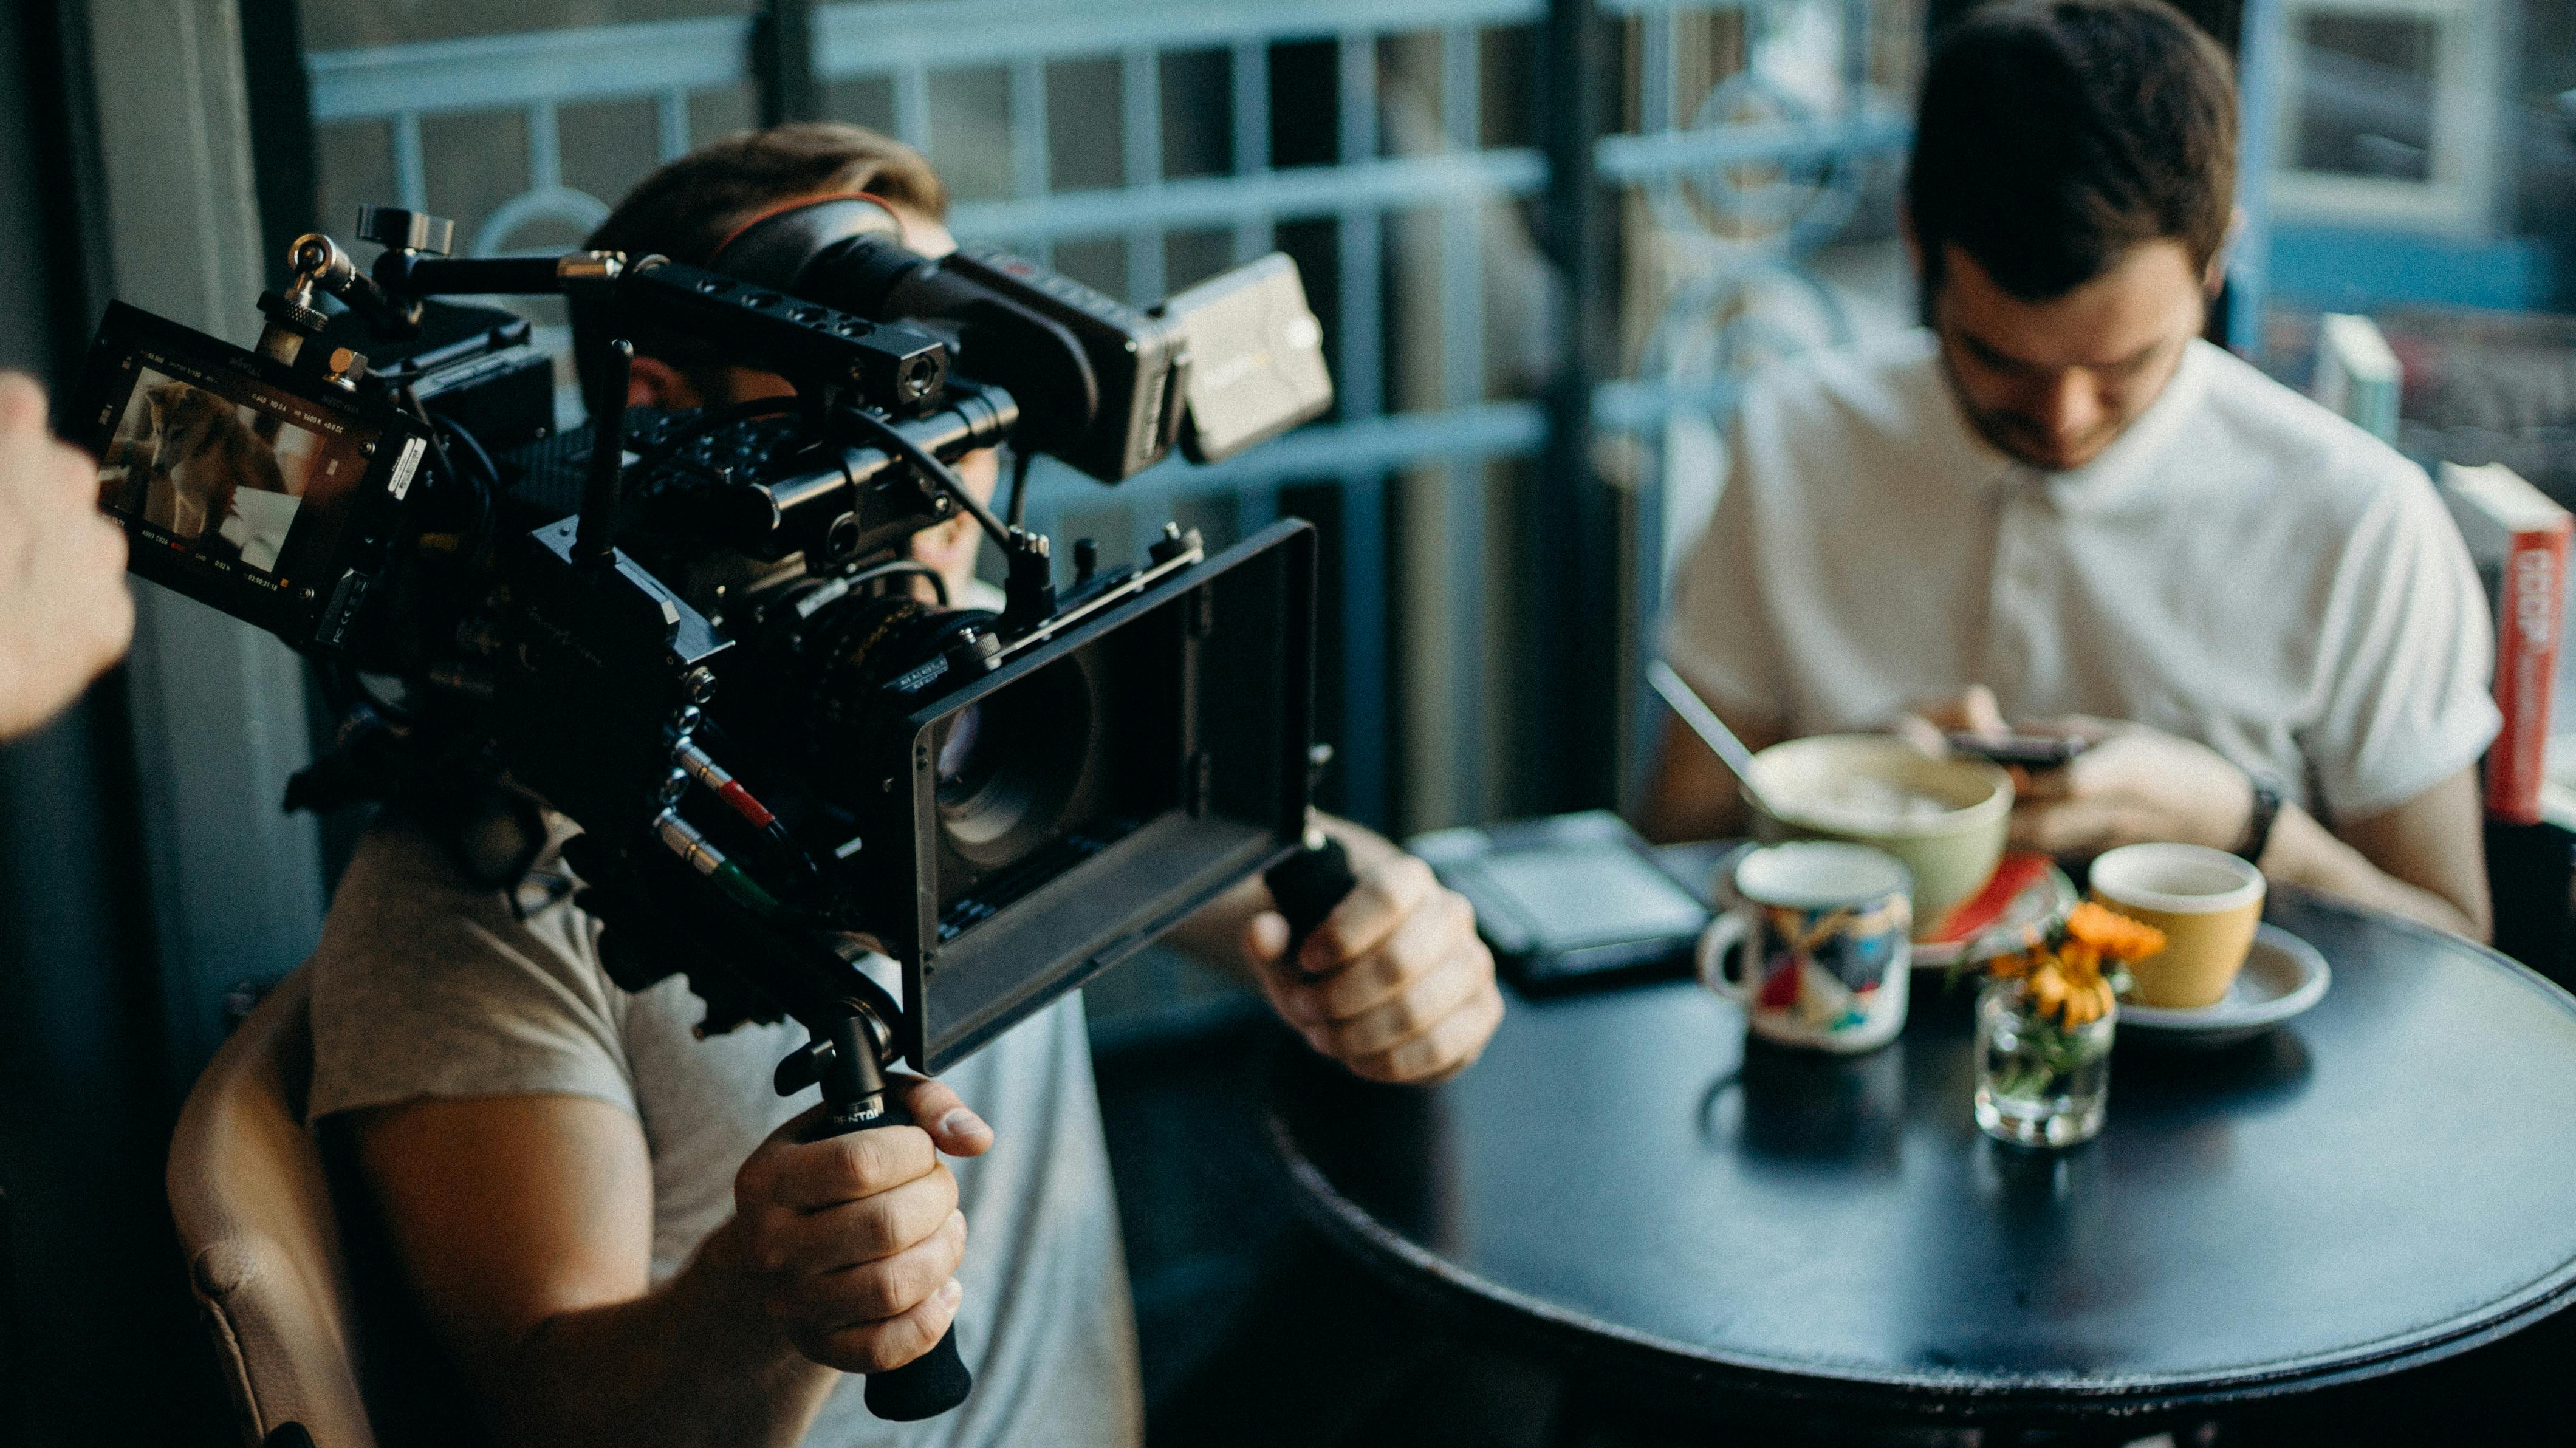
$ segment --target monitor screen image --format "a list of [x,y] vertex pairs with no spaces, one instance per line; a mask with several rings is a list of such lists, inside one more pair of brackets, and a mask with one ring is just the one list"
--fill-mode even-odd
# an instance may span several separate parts
[[369,462],[356,439],[300,427],[275,410],[238,402],[149,367],[142,367],[99,469],[102,507],[164,531],[176,542],[201,556],[231,560],[260,574],[272,574],[303,505],[327,503],[359,481]]

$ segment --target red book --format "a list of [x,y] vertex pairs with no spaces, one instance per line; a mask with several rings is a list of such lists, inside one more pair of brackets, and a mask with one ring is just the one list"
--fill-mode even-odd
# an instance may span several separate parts
[[2486,807],[2491,819],[2518,824],[2538,823],[2566,593],[2572,515],[2502,464],[2468,467],[2444,464],[2441,488],[2486,582],[2496,610],[2495,698],[2503,718],[2502,729],[2488,752],[2485,770]]

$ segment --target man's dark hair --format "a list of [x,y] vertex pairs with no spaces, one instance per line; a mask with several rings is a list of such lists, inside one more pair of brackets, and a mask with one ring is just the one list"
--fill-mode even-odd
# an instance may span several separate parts
[[946,219],[948,191],[921,153],[904,143],[857,125],[804,121],[737,133],[699,148],[657,169],[626,196],[585,242],[588,249],[659,255],[702,267],[725,240],[752,215],[777,202],[802,195],[865,191],[939,221]]
[[[766,208],[797,197],[838,192],[865,192],[943,222],[950,202],[945,185],[918,150],[875,131],[844,123],[802,122],[737,133],[705,145],[655,170],[621,201],[585,242],[586,249],[623,252],[634,257],[657,254],[685,264],[704,266],[734,232]],[[713,368],[723,355],[703,340],[640,323],[632,328],[638,350],[687,371],[704,391],[717,386]]]
[[2030,301],[2058,297],[2102,274],[2139,243],[2167,237],[2182,243],[2196,271],[2205,269],[2224,243],[2232,216],[2237,144],[2236,98],[2230,61],[2211,38],[2163,0],[1999,0],[1970,11],[1937,36],[1923,88],[1905,197],[1922,252],[1926,307],[1938,288],[1945,248],[1956,243],[2006,291]]

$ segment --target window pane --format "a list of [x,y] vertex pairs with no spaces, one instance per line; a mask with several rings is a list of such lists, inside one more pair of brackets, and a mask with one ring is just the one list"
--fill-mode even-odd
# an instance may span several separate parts
[[652,21],[750,14],[754,0],[565,0],[561,3],[532,3],[528,0],[329,0],[300,7],[306,49],[319,51]]
[[2301,18],[2301,86],[2297,102],[2294,161],[2298,169],[2422,182],[2429,179],[2437,36],[2432,22],[2401,17],[2315,14]]

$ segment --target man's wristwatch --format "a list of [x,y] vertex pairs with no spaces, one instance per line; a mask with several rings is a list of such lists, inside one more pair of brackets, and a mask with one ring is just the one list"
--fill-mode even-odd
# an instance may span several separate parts
[[2259,865],[2283,801],[2283,792],[2279,784],[2266,774],[2247,770],[2247,779],[2252,792],[2252,801],[2244,841],[2232,852],[2242,859]]

